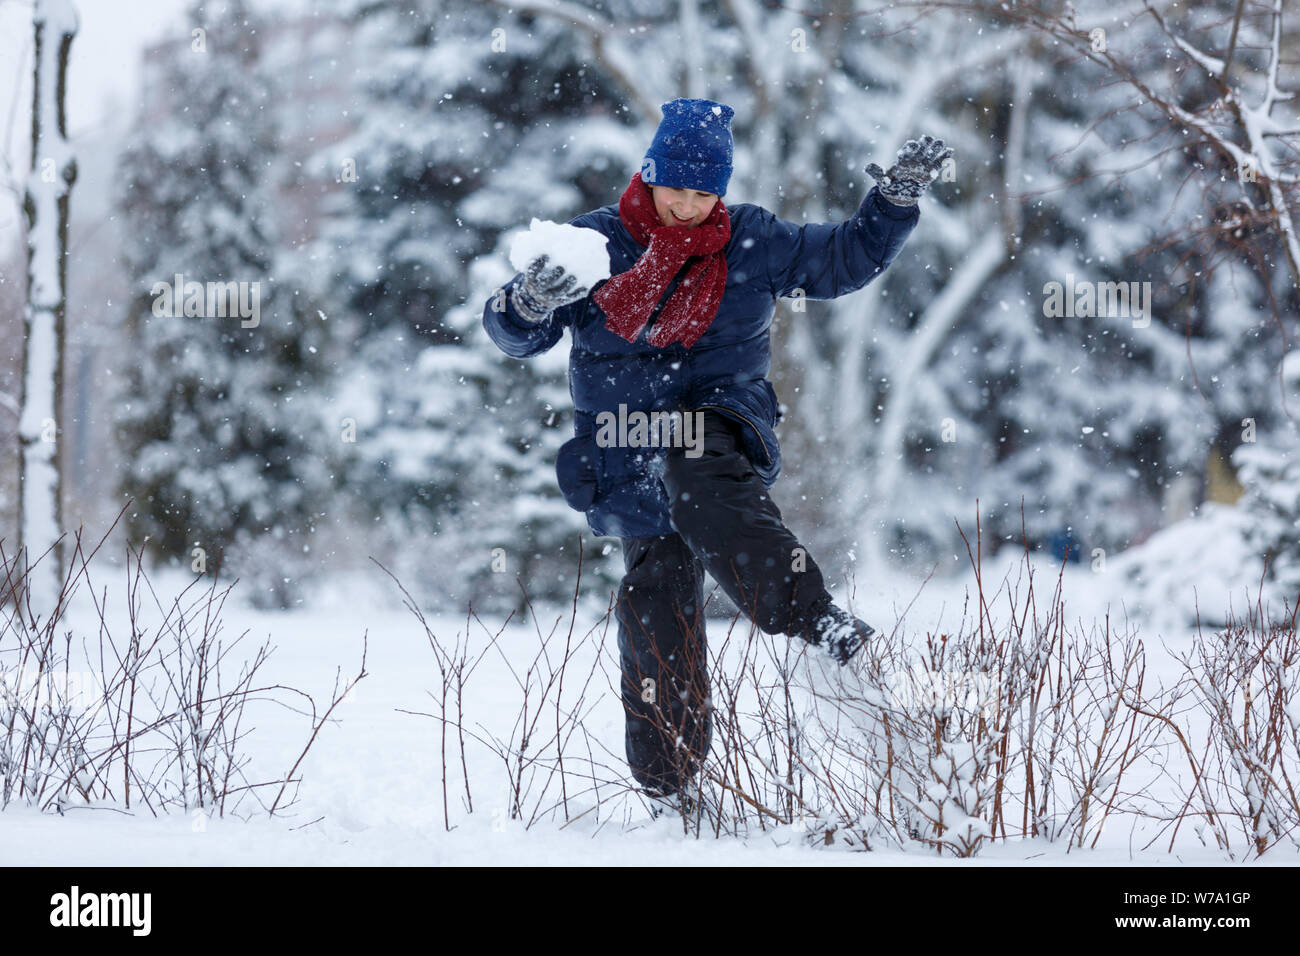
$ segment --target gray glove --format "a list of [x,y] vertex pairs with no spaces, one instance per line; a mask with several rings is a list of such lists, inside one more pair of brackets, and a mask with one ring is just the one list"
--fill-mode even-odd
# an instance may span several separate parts
[[896,163],[886,172],[873,162],[864,169],[878,184],[880,194],[888,201],[901,206],[914,206],[939,172],[944,161],[953,155],[953,150],[945,145],[943,141],[924,134],[920,140],[908,140],[898,152]]
[[530,262],[521,280],[511,288],[511,303],[519,314],[528,321],[536,323],[547,319],[555,309],[585,297],[588,291],[587,286],[577,287],[576,277],[570,274],[559,264],[547,270],[548,255],[542,253]]

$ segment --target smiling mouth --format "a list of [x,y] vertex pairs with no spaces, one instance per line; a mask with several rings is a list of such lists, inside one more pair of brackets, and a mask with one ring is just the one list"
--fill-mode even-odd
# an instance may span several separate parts
[[681,217],[674,213],[670,213],[674,218],[681,222],[689,222],[693,220],[693,216],[687,217]]

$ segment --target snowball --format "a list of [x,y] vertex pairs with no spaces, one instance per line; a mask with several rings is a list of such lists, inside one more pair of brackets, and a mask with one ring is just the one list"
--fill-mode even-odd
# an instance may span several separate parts
[[538,254],[548,254],[548,266],[559,265],[576,277],[578,285],[590,288],[594,283],[610,277],[610,265],[605,236],[596,230],[533,218],[528,230],[515,236],[511,243],[509,257],[511,266],[522,273]]

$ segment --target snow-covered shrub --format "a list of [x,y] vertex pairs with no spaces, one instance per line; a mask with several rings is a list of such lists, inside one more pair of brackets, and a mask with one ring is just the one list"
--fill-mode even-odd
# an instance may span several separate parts
[[897,629],[868,648],[854,678],[812,668],[816,712],[812,731],[826,772],[817,782],[821,828],[834,839],[837,829],[852,842],[855,835],[863,847],[917,843],[960,856],[973,856],[986,838],[994,835],[998,814],[998,796],[1005,786],[1002,751],[1006,740],[1004,707],[1018,691],[1010,682],[1000,682],[994,646],[965,640],[963,632],[927,635],[923,647],[909,647]]
[[[589,647],[599,647],[610,622],[610,614],[581,634],[575,630],[578,604],[575,598],[568,621],[562,614],[553,619],[545,633],[527,591],[523,597],[526,620],[535,625],[538,641],[530,659],[525,661],[503,649],[499,642],[514,613],[493,628],[470,607],[465,631],[449,640],[436,634],[409,590],[389,572],[403,597],[404,606],[418,619],[433,652],[438,675],[436,687],[428,693],[437,707],[434,713],[420,712],[437,723],[442,811],[445,829],[451,830],[450,793],[464,789],[463,807],[472,814],[474,808],[466,741],[474,741],[492,753],[504,770],[493,811],[501,820],[519,821],[526,830],[541,820],[571,820],[593,809],[586,795],[606,782],[592,758],[591,744],[582,724],[595,702],[590,697],[600,654],[592,653],[590,665],[574,665]],[[469,679],[489,655],[500,655],[512,674],[518,695],[513,723],[504,734],[486,728],[465,709],[482,698],[469,692]],[[581,550],[577,557],[575,592],[581,587],[583,570]],[[471,626],[487,636],[481,646],[472,641]]]
[[1102,628],[1055,630],[1033,675],[1034,687],[1017,736],[1025,750],[1023,790],[1031,824],[1026,835],[1064,841],[1071,847],[1095,846],[1111,811],[1143,813],[1142,799],[1120,788],[1123,780],[1137,764],[1149,766],[1152,758],[1170,746],[1163,733],[1169,703],[1159,694],[1147,696],[1145,648],[1134,632],[1113,633],[1107,621]]
[[[1074,848],[1094,848],[1107,821],[1117,815],[1161,817],[1169,808],[1129,782],[1138,772],[1159,773],[1176,741],[1170,730],[1174,697],[1148,687],[1144,647],[1133,633],[1115,633],[1107,622],[1089,629],[1068,626],[1060,574],[1048,599],[1036,596],[1029,554],[1021,578],[986,591],[975,560],[976,584],[958,625],[911,642],[902,626],[875,637],[848,672],[816,664],[821,652],[758,631],[740,615],[710,641],[712,750],[694,774],[703,798],[692,816],[682,813],[689,832],[739,836],[766,834],[853,849],[919,849],[970,857],[994,841],[1040,838]],[[408,595],[408,605],[425,626],[437,660],[440,738],[445,826],[454,826],[448,795],[464,786],[464,806],[473,813],[466,746],[483,745],[503,767],[497,811],[528,826],[547,820],[567,824],[585,816],[595,826],[637,791],[624,764],[592,756],[606,751],[583,724],[595,705],[592,679],[601,657],[573,666],[577,652],[611,626],[611,615],[578,629],[576,604],[553,622],[524,661],[500,647],[505,625],[470,615],[484,646],[470,650],[468,632],[449,642],[434,635]],[[519,686],[512,725],[486,733],[469,680],[488,652],[501,655]],[[681,727],[659,727],[670,739]]]
[[899,628],[872,641],[854,677],[812,670],[813,719],[821,774],[816,776],[818,836],[859,846],[919,844],[959,856],[973,856],[987,841],[1038,837],[1075,847],[1094,846],[1111,812],[1138,812],[1137,800],[1120,801],[1123,781],[1135,765],[1163,746],[1161,717],[1168,705],[1145,690],[1145,654],[1135,635],[1067,626],[1061,576],[1046,602],[1037,597],[1027,556],[1018,581],[1005,580],[996,594],[987,594],[976,562],[974,592],[957,627],[910,643]]
[[1180,690],[1208,720],[1208,746],[1201,755],[1188,748],[1192,777],[1187,787],[1187,802],[1199,806],[1195,831],[1203,842],[1211,841],[1236,857],[1243,836],[1250,853],[1261,854],[1285,839],[1300,847],[1300,641],[1294,616],[1286,621],[1270,621],[1259,606],[1249,609],[1244,618],[1231,618],[1225,628],[1208,634],[1199,631],[1189,652],[1182,656],[1186,674]]
[[[36,609],[22,575],[31,572],[0,547],[0,579],[11,583],[23,597],[0,606],[0,809],[15,802],[61,813],[76,806],[107,805],[128,811],[143,806],[153,813],[186,812],[215,816],[238,812],[248,801],[272,813],[293,803],[294,773],[329,713],[351,686],[336,694],[323,717],[308,694],[283,685],[262,686],[257,678],[271,651],[269,642],[242,658],[242,635],[226,636],[221,611],[233,587],[199,575],[173,596],[161,595],[147,577],[141,553],[128,553],[121,607],[91,583],[91,562],[103,541],[86,553],[79,532],[71,549],[68,577],[54,610]],[[251,730],[249,705],[264,701],[295,707],[304,701],[311,707],[312,733],[289,774],[253,780],[244,739]],[[80,634],[64,625],[68,607],[84,586],[95,606],[96,634]]]

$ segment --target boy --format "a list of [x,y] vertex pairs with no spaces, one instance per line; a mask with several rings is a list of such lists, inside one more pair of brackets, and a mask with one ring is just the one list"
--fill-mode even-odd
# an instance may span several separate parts
[[[801,638],[845,665],[875,630],[833,603],[817,566],[786,527],[767,492],[779,475],[778,402],[770,382],[770,325],[777,297],[794,295],[823,300],[861,289],[893,260],[918,220],[917,201],[953,151],[929,136],[905,144],[888,173],[872,163],[866,170],[877,181],[853,217],[842,223],[797,225],[752,204],[723,205],[732,165],[731,107],[707,100],[679,98],[663,105],[663,118],[643,162],[618,203],[576,217],[571,223],[606,235],[612,277],[589,290],[541,254],[484,308],[484,328],[501,350],[514,357],[532,356],[553,347],[567,326],[573,334],[568,376],[575,409],[575,437],[561,446],[556,466],[561,491],[569,505],[585,513],[594,534],[621,537],[625,569],[616,607],[629,766],[646,793],[664,800],[686,792],[709,747],[710,727],[703,604],[704,569],[764,632]],[[693,447],[652,448],[643,429],[605,427],[615,417],[625,422],[629,409],[652,418],[670,416]]]

